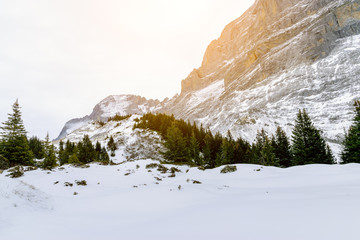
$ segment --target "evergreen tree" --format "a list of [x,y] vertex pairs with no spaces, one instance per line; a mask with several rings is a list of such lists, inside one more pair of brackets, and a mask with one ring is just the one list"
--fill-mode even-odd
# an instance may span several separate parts
[[200,149],[199,144],[195,136],[195,133],[193,132],[190,139],[189,146],[189,156],[190,158],[193,162],[194,163],[199,166],[203,165],[202,160],[200,156]]
[[81,163],[86,164],[91,162],[95,160],[96,153],[91,141],[88,135],[85,135],[83,138],[82,142],[79,142],[78,145],[78,159]]
[[22,120],[21,115],[20,107],[17,99],[12,108],[14,113],[8,114],[8,120],[4,122],[1,128],[2,132],[0,134],[1,138],[0,143],[0,154],[9,161],[10,166],[21,165],[34,165],[33,160],[34,156],[30,149],[28,141],[26,135],[26,131]]
[[64,143],[61,139],[59,143],[59,148],[58,157],[60,165],[63,165],[65,161],[66,157],[65,154]]
[[56,158],[56,152],[54,147],[51,143],[49,139],[49,135],[47,133],[44,144],[44,159],[42,163],[42,168],[50,170],[55,167],[56,167],[57,163]]
[[275,157],[274,148],[273,148],[270,140],[265,130],[263,129],[260,131],[258,131],[255,144],[253,146],[253,153],[254,151],[253,159],[253,163],[254,163],[266,166],[278,166],[278,164]]
[[203,156],[205,166],[209,168],[214,168],[215,166],[215,159],[212,159],[212,156],[211,151],[212,153],[211,144],[212,140],[213,136],[212,136],[211,132],[209,132],[205,135],[204,139],[204,143]]
[[44,157],[44,151],[45,151],[43,142],[37,137],[35,136],[29,139],[29,145],[30,149],[34,155],[35,158],[38,159],[43,159]]
[[95,145],[95,159],[96,161],[100,161],[100,156],[102,148],[101,149],[101,144],[97,141]]
[[[77,148],[74,143],[71,143],[68,139],[66,143],[65,142],[65,147],[63,153],[59,148],[59,157],[60,165],[71,163],[69,161],[70,158],[74,153],[76,156],[77,152]],[[63,144],[62,141],[59,142],[62,143],[60,146]]]
[[163,144],[166,149],[166,151],[162,153],[165,159],[175,162],[187,162],[189,158],[188,153],[188,151],[185,140],[183,137],[181,132],[178,127],[174,124],[172,126],[168,128],[166,138],[164,143]]
[[347,163],[360,163],[360,101],[358,100],[359,101],[355,101],[354,105],[355,109],[355,116],[353,120],[353,124],[350,127],[348,131],[345,135],[345,138],[343,142],[344,148],[341,154],[342,163],[346,164]]
[[108,163],[110,160],[110,158],[105,148],[106,147],[103,147],[100,152],[99,157],[99,161],[106,163]]
[[234,143],[232,140],[232,138],[228,139],[224,138],[222,141],[222,143],[220,153],[217,159],[217,166],[219,166],[227,164],[231,164],[235,163],[234,152]]
[[292,145],[291,149],[293,157],[292,160],[294,165],[300,165],[317,163],[326,164],[332,164],[333,162],[331,158],[332,154],[329,148],[328,149],[324,140],[321,135],[320,130],[316,129],[306,111],[304,109],[303,111],[299,110],[295,124],[292,134]]
[[108,142],[107,146],[109,150],[110,152],[111,150],[111,157],[115,157],[115,152],[118,148],[112,136],[111,136]]
[[79,160],[76,153],[72,153],[68,160],[68,162],[69,164],[80,165],[82,164]]
[[286,134],[282,129],[280,126],[278,126],[275,135],[272,139],[272,146],[274,150],[275,157],[276,157],[278,162],[281,167],[290,167],[292,163],[291,160],[291,154],[290,147],[291,149],[290,143]]
[[251,149],[251,145],[245,140],[240,137],[240,138],[237,139],[234,145],[234,163],[251,163],[251,154],[252,156]]

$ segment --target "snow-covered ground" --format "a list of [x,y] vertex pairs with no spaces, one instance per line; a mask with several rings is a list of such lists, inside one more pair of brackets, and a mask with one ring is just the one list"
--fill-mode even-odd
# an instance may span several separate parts
[[[0,173],[0,239],[53,239],[175,239],[272,239],[276,240],[343,239],[359,239],[360,235],[360,164],[341,165],[314,165],[295,167],[284,169],[251,165],[238,165],[235,173],[220,174],[221,168],[203,171],[185,166],[177,167],[182,171],[170,178],[171,172],[161,173],[155,169],[146,169],[145,165],[156,162],[146,159],[113,166],[104,166],[93,164],[88,168],[78,168],[67,166],[50,171],[37,170],[26,172],[24,176],[16,179],[6,177],[7,172]],[[77,186],[76,180],[88,182],[86,186]],[[74,186],[65,186],[66,181]],[[202,183],[194,185],[194,180]]]

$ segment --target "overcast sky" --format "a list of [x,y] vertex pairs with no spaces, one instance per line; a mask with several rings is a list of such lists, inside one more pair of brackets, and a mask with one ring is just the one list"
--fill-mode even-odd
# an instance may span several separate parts
[[25,126],[30,136],[36,135],[43,139],[48,131],[51,138],[56,138],[66,121],[76,117],[82,117],[91,113],[92,109],[99,101],[112,94],[134,94],[161,100],[180,92],[182,80],[194,69],[201,65],[203,55],[209,43],[220,36],[222,29],[229,23],[239,17],[255,0],[100,0],[0,0],[0,121],[5,122],[13,104],[18,97],[22,109]]

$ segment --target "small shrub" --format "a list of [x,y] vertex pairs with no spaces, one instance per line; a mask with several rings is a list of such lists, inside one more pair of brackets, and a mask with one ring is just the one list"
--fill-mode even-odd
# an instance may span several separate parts
[[153,177],[158,181],[162,181],[162,179],[158,177]]
[[68,187],[72,187],[73,185],[73,183],[67,182],[66,183],[65,181],[64,186]]
[[74,192],[73,195],[78,195],[78,193],[76,192]]
[[131,174],[130,172],[126,173],[125,172],[124,176],[127,176]]
[[202,171],[205,171],[206,170],[204,166],[199,166],[198,169]]
[[181,172],[181,170],[175,167],[171,167],[170,170],[171,173]]
[[6,176],[8,176],[12,178],[16,178],[20,177],[24,175],[24,168],[21,166],[17,166],[9,170],[10,173]]
[[171,178],[176,177],[175,173],[172,173],[172,174],[167,177]]
[[136,165],[136,169],[139,169],[141,167],[138,165]]
[[158,167],[160,165],[156,163],[150,163],[152,164],[147,164],[145,168],[148,169],[153,169]]
[[54,185],[58,184],[59,182],[60,181],[56,181],[55,183],[54,181]]
[[75,181],[77,185],[82,186],[86,186],[87,184],[86,180],[83,180],[79,181],[77,180]]
[[196,180],[192,180],[193,182],[193,184],[203,184],[201,182]]
[[226,166],[222,169],[221,169],[220,173],[224,174],[233,172],[237,171],[237,167],[235,166],[228,166],[230,165]]
[[158,166],[157,170],[162,173],[165,174],[169,169],[162,165],[158,165]]

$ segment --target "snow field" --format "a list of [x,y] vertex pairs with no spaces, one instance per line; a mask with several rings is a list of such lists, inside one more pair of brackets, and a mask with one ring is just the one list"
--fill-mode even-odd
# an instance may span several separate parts
[[[360,164],[341,165],[310,165],[283,169],[253,165],[236,165],[238,170],[234,173],[220,174],[222,167],[205,171],[185,166],[174,166],[182,171],[170,178],[171,172],[161,173],[155,169],[145,169],[146,164],[157,162],[150,160],[141,160],[113,166],[103,166],[92,163],[89,168],[77,168],[70,166],[49,171],[38,170],[26,172],[24,176],[17,179],[6,178],[6,171],[0,175],[0,239],[220,239],[359,239],[360,207]],[[76,181],[86,180],[87,186],[77,186]],[[73,187],[65,186],[65,182],[72,183]],[[201,184],[194,184],[193,180],[201,181]]]

